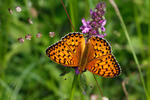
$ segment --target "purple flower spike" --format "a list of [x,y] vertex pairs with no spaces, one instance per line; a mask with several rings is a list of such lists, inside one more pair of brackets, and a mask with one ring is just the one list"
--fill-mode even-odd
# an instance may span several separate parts
[[76,67],[75,70],[75,72],[77,75],[80,74],[79,69],[78,71],[78,67]]
[[83,31],[81,32],[84,33],[88,34],[87,37],[90,37],[92,35],[98,35],[102,37],[106,36],[106,32],[104,36],[105,29],[106,30],[104,26],[106,25],[106,20],[104,16],[105,12],[105,8],[106,6],[104,2],[100,2],[100,4],[99,2],[94,10],[90,10],[91,19],[88,21],[87,21],[84,19],[82,19],[82,23],[83,25],[79,28]]

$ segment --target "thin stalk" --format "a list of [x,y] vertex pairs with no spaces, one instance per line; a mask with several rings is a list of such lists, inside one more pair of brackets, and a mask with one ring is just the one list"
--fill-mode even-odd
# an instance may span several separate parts
[[65,11],[70,23],[71,23],[71,25],[74,32],[75,30],[75,29],[70,17],[65,6],[63,2],[63,0],[61,0],[61,3]]
[[77,80],[79,75],[74,75],[74,79],[72,83],[71,94],[70,95],[70,99],[68,100],[73,100],[74,93]]
[[28,67],[22,72],[21,76],[19,76],[16,82],[16,86],[13,92],[10,100],[17,100],[19,92],[23,84],[24,79],[28,77],[26,76],[29,75],[29,74],[35,66],[35,63],[32,64]]
[[[148,45],[148,53],[147,51],[148,58],[148,62],[150,62],[150,13],[149,13],[150,9],[150,1],[149,0],[145,0],[145,4],[147,11],[147,15],[148,13],[149,15],[148,14],[149,17],[149,18],[147,22],[148,22],[148,35],[147,39]],[[150,78],[149,75],[150,77],[150,72],[149,67],[150,69],[150,63],[148,63],[148,66],[146,70],[147,70],[147,87],[149,94],[150,92]],[[150,97],[149,98],[150,100]]]
[[141,69],[139,63],[139,62],[135,53],[133,49],[129,35],[125,24],[119,10],[114,0],[109,0],[109,1],[113,7],[121,23],[121,25],[123,29],[128,42],[130,48],[134,59],[138,69],[140,76],[141,81],[145,92],[145,94],[148,100],[149,97],[145,84]]
[[94,74],[93,75],[93,76],[96,82],[96,84],[99,90],[101,97],[103,97],[103,95],[102,91],[100,87]]
[[[72,0],[69,1],[71,13],[71,19],[70,17],[65,6],[63,2],[63,0],[60,0],[63,7],[70,22],[72,27],[73,31],[76,31],[74,25],[75,27],[75,22],[74,11],[76,10],[73,10]],[[74,93],[75,89],[75,87],[78,77],[78,75],[74,74],[74,79],[72,83],[71,93],[70,96],[70,100],[73,100]],[[73,20],[73,24],[72,22]]]
[[8,92],[7,97],[9,98],[12,92],[12,90],[7,83],[0,78],[0,83],[1,87],[5,89],[6,91],[7,94]]

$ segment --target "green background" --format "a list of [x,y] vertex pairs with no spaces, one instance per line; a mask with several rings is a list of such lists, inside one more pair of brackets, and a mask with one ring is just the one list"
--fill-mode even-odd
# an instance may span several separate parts
[[[98,96],[99,100],[101,96],[99,92],[98,88],[92,74],[87,71],[79,76],[75,75],[74,70],[66,68],[51,61],[45,54],[46,48],[61,39],[61,37],[72,31],[71,26],[69,20],[61,3],[60,0],[0,0],[0,100],[69,100],[91,100],[91,97]],[[106,30],[107,36],[104,38],[108,40],[112,47],[113,53],[118,61],[122,69],[122,74],[118,77],[112,79],[108,79],[97,76],[96,77],[99,85],[102,90],[104,96],[108,97],[111,100],[143,100],[150,99],[146,97],[143,86],[140,80],[139,72],[129,45],[117,15],[109,1],[105,0],[107,6],[106,11],[105,18],[107,19]],[[125,23],[129,34],[133,49],[138,59],[144,80],[147,91],[146,93],[150,95],[150,12],[150,0],[115,0],[118,7]],[[90,17],[89,12],[90,9],[94,9],[96,5],[101,0],[64,0],[64,3],[67,10],[75,27],[76,31],[80,32],[82,30],[79,29],[82,24],[80,19],[84,18],[88,19]],[[18,40],[19,37],[23,37],[27,34],[32,34],[32,40],[25,40],[24,43],[19,43]],[[23,9],[20,13],[15,11],[15,7],[19,6]],[[41,38],[36,38],[36,34],[39,32],[43,33]],[[49,37],[49,32],[55,32],[55,37]],[[32,18],[33,24],[29,24],[27,20],[28,18]],[[13,14],[9,14],[8,8],[11,8],[13,10]],[[64,72],[67,72],[67,74],[63,76],[59,75]],[[33,8],[37,15],[30,10]],[[126,96],[124,90],[122,89],[126,89]]]

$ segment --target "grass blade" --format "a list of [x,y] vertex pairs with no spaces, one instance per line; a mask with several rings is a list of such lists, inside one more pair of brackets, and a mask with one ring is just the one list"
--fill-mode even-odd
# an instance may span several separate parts
[[18,96],[17,96],[20,89],[23,83],[23,81],[25,78],[31,71],[35,66],[35,64],[31,64],[29,67],[24,70],[22,74],[17,80],[16,84],[16,88],[15,88],[11,97],[11,100],[16,100]]
[[141,81],[145,92],[145,94],[147,98],[148,100],[149,98],[148,91],[147,91],[144,80],[141,69],[139,63],[139,62],[135,53],[133,49],[132,45],[128,32],[125,24],[119,10],[115,2],[113,1],[115,0],[109,0],[111,4],[114,8],[117,15],[121,23],[121,25],[125,34],[126,37],[130,47],[133,57],[137,66],[140,76]]

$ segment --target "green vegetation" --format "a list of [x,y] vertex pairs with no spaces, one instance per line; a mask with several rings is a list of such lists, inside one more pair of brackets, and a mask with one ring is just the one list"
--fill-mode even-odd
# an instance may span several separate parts
[[[97,96],[101,97],[100,92],[96,84],[96,82],[91,72],[86,71],[81,75],[76,76],[73,69],[64,67],[53,62],[45,55],[46,48],[61,39],[61,37],[68,33],[73,31],[71,25],[63,7],[60,0],[46,0],[48,1],[40,0],[19,0],[0,0],[0,100],[90,100],[91,96]],[[96,78],[104,96],[109,98],[111,100],[150,100],[150,31],[150,0],[115,0],[123,19],[121,22],[117,14],[114,9],[109,0],[105,0],[106,2],[106,12],[105,16],[107,20],[106,29],[107,36],[105,37],[110,43],[112,47],[113,53],[118,61],[122,69],[122,74],[118,77],[111,79],[107,79],[96,75]],[[89,10],[94,8],[99,1],[100,0],[64,0],[65,6],[69,14],[76,31],[80,33],[81,19],[84,18],[88,19],[90,15]],[[24,38],[28,34],[32,34],[32,40],[25,40],[24,43],[19,43],[18,40],[19,36]],[[22,8],[22,12],[16,12],[15,9],[18,5]],[[36,34],[39,32],[43,33],[41,38],[36,38]],[[49,37],[49,32],[55,32],[55,37]],[[28,18],[32,18],[33,24],[28,24]],[[9,14],[8,8],[13,9],[13,14]],[[67,72],[67,74],[60,76],[63,72]],[[126,38],[127,35],[128,34],[130,38]],[[141,70],[141,73],[138,71]]]

